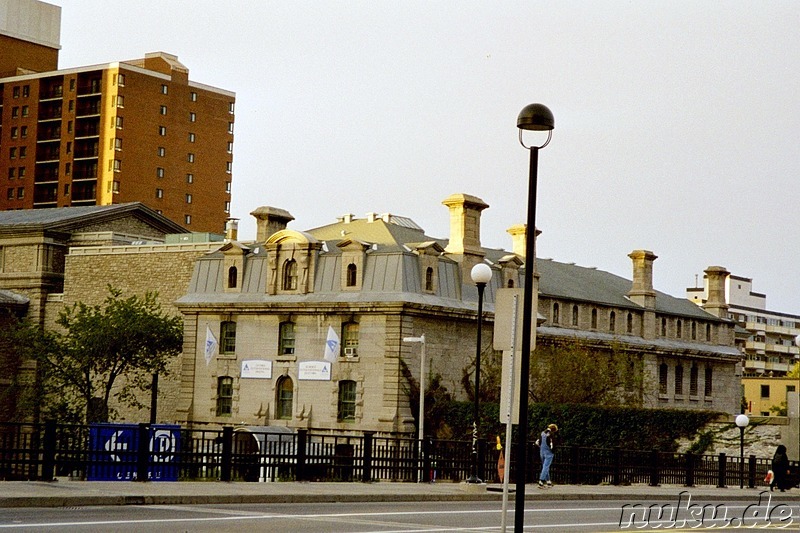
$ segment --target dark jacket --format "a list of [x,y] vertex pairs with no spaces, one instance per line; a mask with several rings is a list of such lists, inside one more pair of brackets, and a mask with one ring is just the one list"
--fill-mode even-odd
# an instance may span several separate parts
[[781,444],[778,448],[772,460],[772,464],[771,464],[774,477],[772,484],[782,490],[790,488],[789,477],[788,472],[790,467],[788,458],[785,447]]

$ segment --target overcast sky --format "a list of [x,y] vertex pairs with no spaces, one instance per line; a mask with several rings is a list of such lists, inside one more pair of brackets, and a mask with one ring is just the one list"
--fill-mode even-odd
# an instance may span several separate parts
[[482,215],[482,241],[485,246],[511,248],[507,227],[525,221],[529,153],[518,144],[516,116],[525,105],[538,101],[552,109],[557,123],[551,144],[540,152],[538,199],[539,256],[598,268],[631,278],[629,251],[646,248],[659,256],[654,268],[655,288],[680,297],[708,265],[720,265],[737,275],[753,278],[753,290],[767,294],[768,309],[800,314],[797,201],[800,196],[800,105],[800,2],[705,1],[617,2],[593,0],[584,2],[286,1],[49,0],[62,7],[60,68],[137,58],[154,51],[174,53],[190,70],[190,79],[237,93],[232,215],[241,219],[240,239],[255,238],[255,225],[249,212],[262,204],[286,209],[296,218],[289,228],[308,229],[331,223],[341,214],[389,213],[411,217],[433,237],[448,237],[450,220],[442,199],[461,192],[478,196],[491,206]]

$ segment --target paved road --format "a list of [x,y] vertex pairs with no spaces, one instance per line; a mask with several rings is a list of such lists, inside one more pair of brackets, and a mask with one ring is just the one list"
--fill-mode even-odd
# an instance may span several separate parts
[[[445,502],[361,502],[308,504],[173,505],[72,507],[60,508],[0,508],[0,531],[44,532],[56,531],[107,532],[173,531],[188,532],[269,531],[299,533],[326,533],[457,532],[500,531],[501,507],[498,501]],[[526,531],[571,532],[592,532],[653,530],[694,531],[701,529],[717,529],[725,525],[743,531],[764,531],[764,526],[800,531],[800,505],[796,502],[683,500],[643,504],[638,507],[631,507],[632,501],[589,501],[571,500],[526,502]],[[508,519],[508,531],[513,531],[514,516],[512,504]]]

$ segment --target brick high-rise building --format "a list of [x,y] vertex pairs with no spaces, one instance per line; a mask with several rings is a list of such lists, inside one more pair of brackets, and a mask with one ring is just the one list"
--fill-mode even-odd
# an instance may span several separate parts
[[[42,72],[37,69],[56,68],[59,35],[52,33],[52,15],[45,27],[51,30],[50,47],[38,44],[35,39],[13,38],[7,35],[26,35],[9,29],[29,27],[49,13],[47,4],[25,0],[9,0],[14,16],[0,17],[1,72],[14,73],[0,79],[0,184],[0,210],[117,204],[138,200],[192,231],[223,233],[230,210],[235,93],[190,81],[188,69],[175,56],[161,52],[147,54],[141,59]],[[15,46],[5,48],[6,40]],[[42,52],[38,60],[33,51]]]

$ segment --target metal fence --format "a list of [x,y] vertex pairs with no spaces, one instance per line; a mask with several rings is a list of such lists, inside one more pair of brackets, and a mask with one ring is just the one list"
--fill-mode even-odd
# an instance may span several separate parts
[[[375,436],[372,432],[346,436],[301,430],[226,427],[220,430],[178,428],[179,437],[171,448],[155,446],[149,424],[128,425],[132,433],[138,432],[138,446],[130,440],[103,437],[104,441],[97,441],[97,432],[88,426],[48,423],[42,424],[0,424],[0,480],[47,480],[67,476],[77,479],[164,479],[186,481],[462,481],[471,476],[473,465],[471,441],[438,440]],[[564,446],[557,450],[552,470],[555,483],[586,484],[659,484],[763,487],[770,461],[749,456],[741,464],[738,458],[724,455],[698,455],[668,452]],[[496,466],[499,452],[490,449],[487,441],[480,441],[478,451],[478,477],[488,482],[500,481]],[[539,468],[538,448],[530,442],[525,477],[528,482],[535,481]],[[517,466],[513,458],[508,473],[516,482]]]

